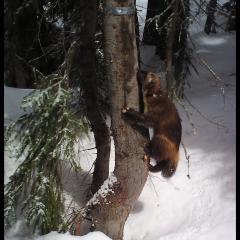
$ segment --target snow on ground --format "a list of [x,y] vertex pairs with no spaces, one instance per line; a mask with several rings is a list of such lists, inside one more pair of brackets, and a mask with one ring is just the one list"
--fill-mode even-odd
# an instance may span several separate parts
[[4,125],[5,125],[12,121],[16,119],[24,113],[23,109],[22,109],[19,107],[23,97],[29,94],[32,90],[26,89],[19,89],[8,87],[4,85],[4,110],[5,108],[4,115]]
[[[191,88],[186,90],[186,95],[193,105],[198,109],[209,119],[224,125],[226,127],[218,126],[205,119],[185,102],[186,109],[191,115],[192,121],[196,129],[196,135],[193,134],[193,130],[183,108],[178,104],[183,126],[183,141],[190,156],[190,173],[191,179],[187,179],[187,163],[182,147],[181,150],[179,167],[175,175],[169,180],[163,179],[160,174],[150,174],[146,185],[126,223],[124,233],[124,240],[211,240],[215,239],[222,240],[235,240],[236,203],[235,188],[236,184],[235,131],[236,127],[235,116],[235,46],[235,35],[219,34],[208,36],[202,33],[198,33],[193,38],[198,49],[195,58],[195,63],[198,64],[199,76],[193,73],[190,78]],[[66,168],[64,177],[65,195],[69,197],[69,201],[74,201],[81,205],[84,201],[84,192],[91,180],[85,171],[85,175],[71,172],[71,170]],[[12,118],[21,113],[17,106],[21,97],[28,91],[5,87],[5,114]],[[229,86],[224,88],[225,102],[220,88],[205,66],[201,64],[198,55],[208,62],[211,67]],[[82,152],[80,157],[83,161],[83,168],[86,172],[90,169],[95,157],[96,150]],[[5,174],[8,176],[15,170],[16,162],[5,157]],[[82,141],[82,148],[89,148],[94,146],[92,137],[88,140]],[[6,240],[21,239],[25,238],[16,231]],[[111,169],[113,170],[114,164],[112,151],[111,156]],[[45,239],[53,239],[51,234]],[[85,178],[86,182],[78,185]]]
[[[179,166],[175,175],[169,180],[163,179],[160,174],[150,174],[143,191],[125,225],[124,239],[129,240],[214,240],[236,239],[235,215],[236,209],[236,159],[235,155],[236,147],[235,139],[236,135],[235,106],[235,73],[236,69],[235,58],[235,35],[224,33],[208,36],[203,33],[199,33],[192,36],[197,48],[194,58],[199,70],[199,76],[194,73],[189,78],[191,89],[186,89],[186,95],[193,105],[207,118],[224,126],[218,126],[202,117],[187,102],[185,105],[196,128],[196,135],[193,134],[193,130],[183,108],[178,104],[178,108],[182,119],[183,131],[183,141],[190,156],[190,180],[186,177],[188,167],[183,148],[181,148]],[[204,59],[228,86],[224,88],[224,98],[222,94],[221,85],[217,86],[217,81],[200,61],[199,56]],[[151,52],[153,47],[149,47]]]
[[37,240],[111,240],[111,239],[101,232],[98,231],[94,232],[90,232],[87,234],[83,236],[74,236],[67,232],[68,233],[59,233],[55,231],[53,231],[48,234],[40,236],[30,237],[25,237],[22,235],[16,235],[13,237],[9,236],[4,238],[6,240],[6,239],[17,240],[21,239],[22,240],[28,240],[32,239]]
[[60,234],[54,231],[46,235],[42,236],[36,238],[36,240],[112,240],[104,234],[100,232],[91,232],[84,236],[73,236],[68,233],[62,234]]

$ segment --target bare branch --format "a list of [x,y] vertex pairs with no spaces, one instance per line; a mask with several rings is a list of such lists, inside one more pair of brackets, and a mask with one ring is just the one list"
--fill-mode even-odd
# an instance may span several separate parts
[[198,112],[204,119],[213,124],[218,126],[219,127],[226,128],[226,126],[222,124],[221,124],[218,122],[216,122],[212,120],[207,117],[201,112],[193,105],[185,94],[184,95],[184,99],[186,99],[186,100],[193,109],[197,111],[195,112]]
[[182,139],[181,144],[184,150],[185,156],[187,160],[188,164],[188,172],[187,176],[190,180],[190,172],[189,174],[190,166],[190,156],[187,152],[186,146],[185,145],[183,141]]
[[189,112],[185,106],[182,102],[179,101],[181,100],[177,100],[179,104],[184,110],[189,121],[192,128],[192,132],[194,136],[195,134],[196,136],[197,132],[196,128],[192,120],[191,115],[193,114],[189,113]]

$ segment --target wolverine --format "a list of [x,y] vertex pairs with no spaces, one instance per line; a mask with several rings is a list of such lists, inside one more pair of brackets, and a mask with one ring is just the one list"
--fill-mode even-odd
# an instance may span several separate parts
[[[153,73],[147,72],[143,81],[144,103],[144,113],[140,113],[131,108],[125,107],[122,111],[124,118],[130,121],[131,125],[137,127],[138,129],[147,128],[153,128],[153,137],[145,147],[145,154],[144,158],[149,161],[149,171],[153,172],[157,172],[161,171],[162,177],[169,178],[175,173],[178,164],[179,156],[179,146],[181,141],[182,131],[181,120],[177,110],[174,104],[163,91],[161,88],[161,82],[159,76]],[[150,157],[156,161],[156,165],[152,165],[150,162]]]

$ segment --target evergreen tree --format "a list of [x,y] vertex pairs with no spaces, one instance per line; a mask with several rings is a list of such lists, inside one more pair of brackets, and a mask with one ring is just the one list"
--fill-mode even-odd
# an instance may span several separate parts
[[[23,100],[23,107],[27,113],[5,130],[5,141],[7,149],[12,146],[15,133],[20,144],[16,151],[15,157],[19,159],[23,156],[24,160],[5,187],[5,229],[13,224],[16,219],[16,209],[21,198],[21,190],[30,193],[22,208],[29,224],[35,229],[42,230],[42,233],[58,229],[63,220],[63,207],[61,183],[61,159],[69,163],[75,169],[79,169],[79,163],[75,162],[76,157],[74,147],[77,138],[88,133],[89,124],[95,135],[97,154],[93,185],[92,190],[94,194],[108,176],[108,165],[110,150],[110,138],[109,131],[106,125],[104,116],[108,110],[105,81],[105,75],[103,70],[104,64],[101,35],[95,34],[95,28],[96,0],[91,6],[87,3],[72,1],[60,1],[56,2],[42,1],[30,1],[30,8],[25,2],[19,2],[12,7],[11,1],[5,1],[6,13],[5,50],[11,52],[16,47],[26,55],[21,54],[21,64],[26,63],[27,69],[24,73],[24,80],[29,79],[29,85],[14,83],[8,79],[10,75],[17,79],[15,70],[17,66],[15,62],[9,67],[10,60],[18,58],[18,52],[7,56],[5,72],[6,81],[9,85],[20,87],[34,86],[39,89]],[[20,9],[26,9],[31,10],[31,15],[36,23],[32,28],[32,34],[28,44],[20,45],[27,34],[28,23],[24,11],[22,18],[23,30],[19,37],[15,28],[11,31],[10,17]],[[51,39],[52,28],[57,28],[57,32],[52,41],[43,44],[45,38]],[[29,49],[29,45],[37,39],[32,52]],[[95,60],[99,65],[95,72]],[[20,42],[11,39],[21,38]],[[44,68],[46,60],[48,68]],[[40,53],[34,48],[40,48]],[[38,211],[39,206],[43,207]],[[31,61],[32,57],[36,61]],[[39,188],[45,184],[44,188]],[[52,210],[56,210],[53,215]],[[41,18],[39,19],[38,10]],[[57,24],[58,20],[62,23]]]
[[[84,115],[77,119],[74,111],[80,111],[72,107],[73,97],[76,97],[68,86],[67,74],[61,76],[58,74],[53,74],[46,77],[40,75],[40,90],[33,91],[30,95],[24,98],[22,106],[26,113],[14,123],[7,127],[5,134],[5,146],[8,150],[17,160],[23,157],[23,162],[19,165],[14,174],[10,177],[10,181],[5,186],[4,210],[5,216],[5,229],[9,228],[16,220],[16,213],[19,202],[24,201],[20,205],[29,225],[32,227],[33,231],[39,230],[43,233],[47,233],[52,230],[58,230],[61,224],[64,225],[61,174],[62,161],[69,163],[74,170],[79,170],[80,166],[76,159],[76,153],[74,148],[77,138],[82,136],[87,135],[89,123]],[[14,143],[15,137],[19,142],[19,146]],[[49,86],[45,85],[50,82]]]
[[144,29],[143,40],[143,44],[156,45],[156,54],[165,62],[165,66],[161,66],[166,73],[167,90],[172,98],[173,94],[178,97],[182,97],[186,83],[186,78],[190,73],[189,66],[193,66],[191,60],[191,54],[192,50],[188,43],[188,31],[190,11],[189,0],[180,1],[178,0],[174,0],[170,2],[149,0],[145,26]]

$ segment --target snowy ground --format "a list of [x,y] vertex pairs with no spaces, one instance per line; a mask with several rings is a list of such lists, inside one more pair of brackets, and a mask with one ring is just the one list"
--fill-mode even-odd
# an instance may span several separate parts
[[235,76],[231,75],[235,72],[235,35],[218,34],[210,37],[200,33],[193,37],[198,47],[198,52],[201,57],[206,60],[225,82],[232,85],[225,88],[225,105],[220,88],[216,86],[216,81],[200,63],[198,68],[200,75],[193,74],[190,78],[192,88],[187,90],[186,94],[191,103],[195,106],[208,118],[226,126],[219,127],[205,119],[186,103],[187,112],[192,113],[191,119],[196,129],[196,135],[182,107],[178,106],[182,120],[183,128],[183,141],[190,156],[190,173],[191,179],[187,179],[187,161],[182,147],[181,149],[180,162],[177,172],[168,182],[157,174],[151,174],[134,210],[127,221],[125,229],[125,239],[130,240],[140,239],[145,240],[214,240],[235,239],[235,209],[235,171],[236,163],[235,152],[236,148],[235,141]]
[[[190,156],[190,180],[187,176],[188,165],[182,146],[180,153],[180,162],[176,174],[169,180],[163,179],[160,174],[150,174],[142,193],[126,223],[124,233],[124,240],[227,240],[235,240],[236,229],[235,225],[236,199],[235,189],[236,185],[236,159],[235,155],[236,147],[235,139],[236,135],[235,106],[235,73],[236,69],[235,56],[236,49],[235,42],[235,34],[220,33],[208,36],[201,32],[192,35],[198,51],[194,54],[194,61],[198,67],[199,75],[194,73],[190,77],[191,88],[186,90],[186,95],[190,101],[209,121],[202,116],[185,101],[184,105],[191,116],[191,120],[194,125],[194,131],[183,107],[178,104],[178,108],[182,119],[183,129],[183,141]],[[63,175],[66,201],[70,203],[72,199],[77,206],[82,205],[84,197],[83,193],[91,179],[87,174],[77,174],[66,168]],[[29,91],[5,87],[4,102],[5,112],[4,116],[6,123],[22,114],[19,108],[20,99]],[[44,236],[33,239],[38,240],[53,240],[57,239],[80,240],[93,240],[110,239],[99,233],[92,233],[82,237],[71,236],[67,234],[58,234],[54,232]],[[26,230],[21,225],[20,220],[15,227],[5,236],[5,240],[17,240],[30,239]],[[142,54],[145,62],[153,64],[153,70],[157,72],[162,71],[158,67],[158,58],[150,53],[155,51],[152,47],[146,47]],[[220,86],[200,60],[198,56],[205,60],[228,86],[224,88],[224,98]],[[14,160],[5,155],[5,166],[4,179],[6,183],[17,165]],[[81,158],[84,159],[83,168],[89,170],[96,155],[94,150],[86,152],[81,152]],[[82,141],[82,148],[88,148],[94,146],[93,139]],[[114,170],[114,149],[112,145],[110,170]],[[224,127],[215,125],[212,121],[222,124]],[[84,180],[83,185],[78,184]],[[139,4],[146,1],[139,1]]]

